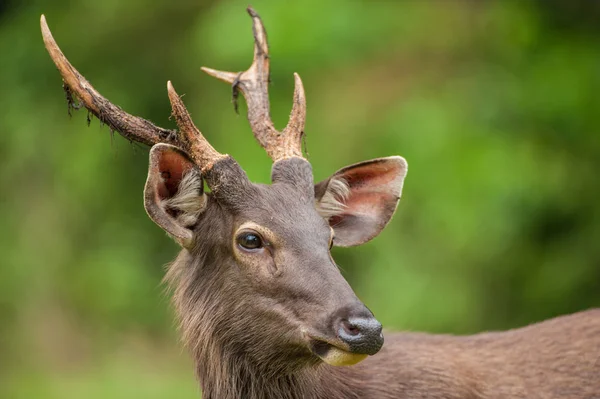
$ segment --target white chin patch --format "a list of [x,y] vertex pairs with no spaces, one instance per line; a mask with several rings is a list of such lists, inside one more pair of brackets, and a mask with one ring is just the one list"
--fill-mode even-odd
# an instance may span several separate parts
[[324,356],[320,356],[323,361],[328,364],[334,366],[350,366],[356,364],[365,359],[369,355],[363,354],[354,354],[340,349],[332,346],[327,352]]

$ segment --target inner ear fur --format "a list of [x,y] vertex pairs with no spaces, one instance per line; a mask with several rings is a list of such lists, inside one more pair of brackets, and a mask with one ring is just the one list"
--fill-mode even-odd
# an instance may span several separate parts
[[337,246],[353,246],[367,242],[379,234],[391,219],[397,207],[401,194],[404,180],[407,170],[407,164],[404,158],[397,156],[375,159],[351,165],[339,170],[329,178],[315,185],[315,203],[317,210],[329,223],[335,233],[333,244]]
[[152,220],[174,238],[180,245],[187,247],[193,244],[193,229],[199,217],[206,207],[206,196],[203,191],[203,183],[201,173],[199,169],[186,153],[171,145],[161,143],[152,147],[150,151],[150,159],[148,175],[144,191],[145,209]]

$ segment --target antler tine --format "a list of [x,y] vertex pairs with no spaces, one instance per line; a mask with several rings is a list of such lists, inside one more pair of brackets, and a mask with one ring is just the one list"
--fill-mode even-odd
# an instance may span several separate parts
[[293,100],[293,105],[288,123],[284,129],[282,135],[284,140],[290,141],[290,146],[294,144],[298,145],[299,156],[302,156],[301,143],[303,133],[304,135],[304,130],[306,114],[306,99],[303,84],[300,76],[296,73],[294,73],[295,86]]
[[180,97],[176,92],[171,82],[168,80],[167,85],[168,94],[172,108],[172,113],[181,132],[180,140],[183,141],[184,148],[188,151],[188,155],[193,159],[200,168],[204,170],[211,169],[213,164],[218,160],[228,156],[221,154],[214,149],[194,124],[188,111]]
[[176,131],[162,128],[157,126],[145,119],[128,114],[119,107],[113,104],[99,93],[93,87],[69,62],[56,43],[46,22],[45,16],[43,14],[40,21],[43,38],[45,46],[63,79],[65,90],[69,96],[75,94],[87,109],[100,120],[130,140],[150,145],[162,142],[176,145],[180,145]]
[[203,71],[210,75],[233,85],[234,95],[238,89],[242,92],[248,105],[248,119],[255,137],[274,161],[294,157],[303,157],[301,142],[304,129],[306,110],[306,104],[304,90],[299,74],[294,74],[295,80],[294,103],[288,124],[282,132],[276,130],[271,119],[268,93],[270,58],[269,60],[267,35],[260,16],[249,6],[247,10],[253,21],[254,44],[254,57],[253,62],[249,69],[243,72],[237,73],[214,70],[210,68],[202,67]]

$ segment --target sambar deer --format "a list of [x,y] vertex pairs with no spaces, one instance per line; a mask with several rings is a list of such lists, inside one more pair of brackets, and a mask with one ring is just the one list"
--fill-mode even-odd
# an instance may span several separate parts
[[[407,168],[405,160],[398,156],[371,160],[343,168],[324,181],[314,185],[311,167],[301,149],[305,117],[305,96],[301,79],[295,74],[294,102],[288,125],[279,133],[271,122],[268,97],[269,59],[266,32],[258,15],[250,7],[255,42],[253,63],[246,72],[235,73],[203,68],[205,72],[232,85],[234,92],[241,91],[248,103],[248,118],[254,135],[273,160],[271,185],[253,184],[233,158],[216,151],[194,125],[182,101],[169,81],[167,88],[178,130],[163,129],[148,121],[129,114],[102,97],[66,59],[53,38],[42,15],[41,26],[45,45],[61,74],[69,101],[76,97],[97,118],[131,140],[151,145],[149,171],[144,193],[145,209],[152,220],[179,243],[183,250],[169,268],[165,279],[173,288],[173,299],[186,345],[195,360],[197,374],[205,398],[558,398],[600,398],[600,310],[596,309],[505,332],[484,333],[465,337],[411,333],[388,334],[384,345],[381,325],[343,279],[329,252],[332,245],[345,247],[361,244],[375,237],[391,219],[400,197]],[[211,189],[210,193],[203,192],[203,180]]]

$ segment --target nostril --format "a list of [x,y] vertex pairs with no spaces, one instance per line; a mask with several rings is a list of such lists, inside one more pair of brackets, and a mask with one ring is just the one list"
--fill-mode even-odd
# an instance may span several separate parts
[[359,327],[347,320],[342,320],[341,325],[342,328],[347,335],[354,336],[359,335],[361,332]]
[[347,344],[352,352],[359,353],[363,353],[372,355],[379,351],[382,345],[384,340],[382,332],[382,325],[373,317],[367,318],[353,318],[340,320],[338,326],[338,338]]

